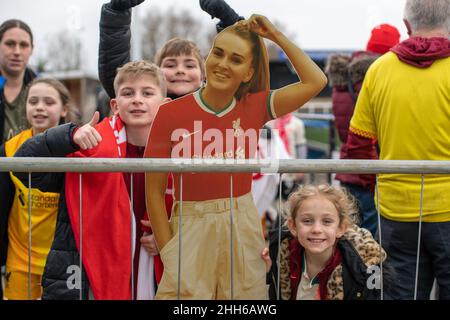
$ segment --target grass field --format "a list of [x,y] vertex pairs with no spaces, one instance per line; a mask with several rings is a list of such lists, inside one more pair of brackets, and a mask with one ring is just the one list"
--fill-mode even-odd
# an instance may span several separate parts
[[[310,126],[306,120],[305,125],[305,135],[310,147],[314,146],[314,149],[321,148],[327,155],[329,151],[330,136],[329,138],[329,128],[328,124],[319,126],[315,125]],[[335,132],[336,142],[334,149],[339,150],[341,143],[335,128],[334,127]],[[316,153],[310,153],[312,155]]]

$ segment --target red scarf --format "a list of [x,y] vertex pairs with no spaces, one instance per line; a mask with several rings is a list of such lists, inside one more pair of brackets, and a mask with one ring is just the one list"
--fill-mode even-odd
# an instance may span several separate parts
[[448,39],[441,37],[426,38],[420,37],[412,37],[391,48],[391,51],[395,53],[401,61],[419,68],[426,68],[432,65],[435,60],[445,58],[450,56],[450,42]]
[[[304,248],[299,243],[297,238],[292,238],[289,243],[289,248],[290,254],[289,259],[290,271],[291,293],[291,299],[296,300],[297,293],[298,287],[300,283],[302,270],[301,269],[302,257]],[[342,261],[342,256],[340,251],[337,245],[336,245],[332,256],[325,267],[317,276],[319,279],[319,288],[320,300],[328,300],[327,287],[327,283],[329,278],[331,274],[335,269]]]
[[[122,173],[118,172],[111,173],[82,173],[82,260],[95,299],[119,300],[131,298],[131,224],[130,200]],[[126,134],[124,125],[119,117],[111,117],[96,125],[96,129],[102,135],[102,142],[95,148],[88,150],[81,150],[70,155],[68,157],[81,158],[89,157],[102,158],[126,158]],[[78,250],[80,251],[79,198],[79,173],[66,173],[66,197],[67,207]]]

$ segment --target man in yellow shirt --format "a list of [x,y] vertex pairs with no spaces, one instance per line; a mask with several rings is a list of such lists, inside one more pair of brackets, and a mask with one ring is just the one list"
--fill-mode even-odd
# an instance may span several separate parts
[[[450,34],[450,0],[407,0],[404,15],[404,20],[410,38],[402,42],[372,64],[366,75],[350,125],[350,134],[347,143],[350,152],[359,155],[374,154],[373,140],[377,138],[380,148],[380,160],[450,160],[450,42],[448,38]],[[392,288],[386,288],[386,297],[394,299],[413,299],[414,295],[420,209],[421,175],[381,174],[379,178],[379,194],[382,244],[388,254],[388,258],[396,270],[397,281]],[[420,268],[418,272],[417,299],[428,299],[434,278],[438,281],[440,299],[450,299],[450,176],[436,175],[425,175],[422,221],[422,234],[420,248]]]

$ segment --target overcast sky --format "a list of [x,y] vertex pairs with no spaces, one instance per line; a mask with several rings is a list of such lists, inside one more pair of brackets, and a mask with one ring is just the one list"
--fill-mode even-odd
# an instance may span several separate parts
[[[296,35],[294,41],[304,49],[360,49],[365,47],[371,29],[376,25],[382,23],[390,23],[399,29],[403,39],[406,39],[406,31],[402,23],[403,9],[406,0],[226,0],[239,14],[247,17],[253,13],[265,14],[270,19],[283,23],[288,31]],[[43,50],[48,34],[60,30],[65,30],[78,33],[83,41],[83,70],[93,75],[97,75],[98,27],[101,4],[109,1],[105,0],[19,0],[8,1],[0,0],[0,21],[12,18],[22,19],[30,25],[35,35],[35,50],[31,64],[35,63],[36,59]],[[146,0],[135,13],[135,17],[143,17],[146,11],[156,7],[166,10],[170,8],[173,10],[190,9],[203,24],[212,23],[209,16],[201,10],[197,0]]]

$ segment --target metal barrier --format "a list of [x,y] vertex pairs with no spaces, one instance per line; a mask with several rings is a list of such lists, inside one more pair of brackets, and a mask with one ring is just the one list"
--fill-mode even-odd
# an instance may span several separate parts
[[[336,133],[335,116],[331,113],[312,113],[298,112],[293,115],[305,122],[305,134],[307,130],[307,121],[311,120],[320,122],[327,123],[328,131],[328,138],[327,145],[326,158],[333,159],[333,152],[338,151],[338,144],[340,140]],[[332,183],[332,173],[327,174],[328,183]],[[308,144],[312,147],[315,145],[318,149],[317,143],[309,140]]]
[[299,160],[283,159],[266,163],[262,160],[238,160],[228,159],[224,160],[214,159],[152,159],[86,158],[42,158],[36,157],[30,158],[6,157],[0,159],[0,172],[14,171],[19,172],[114,172],[227,172],[244,172],[281,173],[294,173],[298,172],[325,173],[385,174],[389,173],[406,174],[450,174],[450,161],[414,160]]
[[[176,172],[180,173],[191,172],[227,172],[270,173],[277,174],[303,172],[310,173],[340,173],[377,174],[377,184],[376,188],[378,219],[379,228],[381,227],[379,210],[378,177],[379,173],[416,174],[421,174],[420,212],[414,298],[417,298],[417,290],[420,242],[422,219],[424,183],[424,174],[450,174],[450,161],[398,161],[362,160],[279,160],[268,162],[257,160],[177,159],[134,159],[72,158],[0,158],[0,172],[14,171],[19,172],[28,172],[29,183],[28,187],[31,191],[31,173],[36,172],[77,172],[81,173],[90,172]],[[177,295],[180,299],[182,236],[181,232],[182,218],[182,196],[183,186],[181,174],[180,189],[179,239],[178,262],[178,282]],[[31,205],[29,205],[28,216],[29,231],[28,238],[28,277],[28,297],[31,298],[31,213]],[[82,174],[80,174],[79,184],[80,190],[80,229],[82,229]],[[231,254],[231,299],[235,298],[233,292],[234,285],[233,268],[233,259]],[[80,232],[80,277],[82,274],[82,232]],[[233,253],[233,228],[230,227],[230,253]],[[230,222],[233,227],[233,205],[230,205]],[[231,177],[230,203],[233,197],[233,181]],[[383,277],[381,276],[381,296],[383,300]],[[131,208],[133,208],[133,191],[131,187]],[[132,275],[132,297],[134,300],[133,273]],[[278,235],[278,246],[280,246],[281,232]],[[83,299],[81,284],[80,289],[80,300]],[[281,198],[278,209],[281,214]],[[279,230],[281,231],[281,219],[279,219]],[[379,232],[379,243],[381,244],[381,232]],[[278,287],[280,284],[280,276],[278,272]],[[29,203],[31,203],[31,192],[29,192]],[[278,266],[280,260],[278,251]],[[381,262],[381,275],[383,267]],[[131,176],[131,186],[133,185]]]

